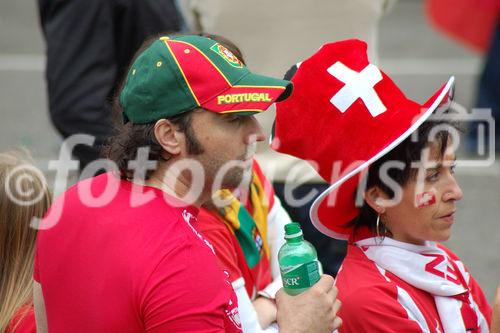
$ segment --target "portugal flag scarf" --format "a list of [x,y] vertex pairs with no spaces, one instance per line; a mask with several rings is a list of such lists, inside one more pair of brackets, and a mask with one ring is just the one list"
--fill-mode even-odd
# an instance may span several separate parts
[[252,269],[259,261],[264,254],[269,260],[270,254],[267,238],[267,218],[269,210],[269,201],[265,193],[262,183],[257,174],[253,171],[250,187],[249,198],[252,209],[252,214],[248,211],[242,203],[234,196],[230,190],[220,190],[215,195],[228,204],[218,211],[231,232],[235,235],[241,247],[248,265]]

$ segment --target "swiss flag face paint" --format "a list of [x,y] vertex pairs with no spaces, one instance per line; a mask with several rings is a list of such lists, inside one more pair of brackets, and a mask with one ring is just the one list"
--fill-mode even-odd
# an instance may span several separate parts
[[417,193],[415,200],[415,205],[417,208],[421,208],[432,205],[436,203],[436,197],[434,193],[432,192],[423,192],[418,194]]

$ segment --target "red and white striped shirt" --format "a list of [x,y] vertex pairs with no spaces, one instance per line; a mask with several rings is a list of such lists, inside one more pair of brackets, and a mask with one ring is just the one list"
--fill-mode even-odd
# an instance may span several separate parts
[[[336,284],[339,290],[338,298],[342,301],[342,307],[338,315],[343,319],[343,325],[338,331],[342,333],[355,332],[372,332],[415,333],[420,332],[441,333],[445,332],[442,321],[438,313],[434,295],[411,285],[389,271],[382,268],[367,257],[361,248],[353,244],[349,244],[347,255],[337,277]],[[464,332],[488,332],[491,321],[491,309],[482,290],[476,281],[465,268],[467,279],[466,283],[471,296],[471,300],[463,299],[473,305],[488,324],[488,327],[479,326],[471,327],[465,327]],[[453,261],[460,263],[459,258],[448,249],[443,246],[439,245]],[[456,313],[454,318],[449,318],[450,321],[460,317],[462,313]],[[458,299],[460,295],[454,296]]]

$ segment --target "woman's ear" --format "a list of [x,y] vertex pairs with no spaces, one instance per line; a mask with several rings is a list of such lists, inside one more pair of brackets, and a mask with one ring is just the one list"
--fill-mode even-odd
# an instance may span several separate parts
[[180,154],[182,149],[180,133],[177,130],[177,126],[167,119],[159,119],[155,124],[154,129],[154,133],[155,137],[158,142],[166,152],[170,154],[175,156]]
[[380,215],[385,213],[386,207],[384,206],[384,202],[386,198],[386,196],[384,192],[377,186],[373,186],[365,191],[364,194],[364,199],[368,205]]

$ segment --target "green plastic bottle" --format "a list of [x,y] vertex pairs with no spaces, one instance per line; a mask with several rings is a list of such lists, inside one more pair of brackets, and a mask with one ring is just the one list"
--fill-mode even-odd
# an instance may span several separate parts
[[290,223],[285,225],[285,238],[286,242],[279,251],[278,258],[284,290],[288,295],[297,295],[308,289],[320,279],[320,267],[316,251],[312,244],[304,240],[302,231],[298,223]]

